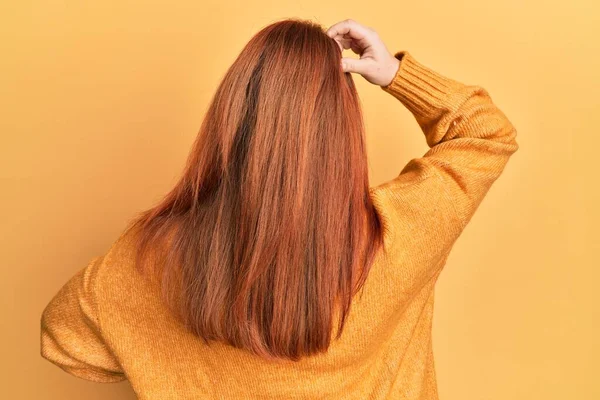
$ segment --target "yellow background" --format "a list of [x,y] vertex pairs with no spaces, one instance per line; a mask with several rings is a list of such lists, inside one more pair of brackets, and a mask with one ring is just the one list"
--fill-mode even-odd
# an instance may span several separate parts
[[[409,50],[417,60],[452,78],[485,87],[517,128],[520,147],[453,249],[437,287],[434,326],[434,347],[440,397],[446,400],[481,399],[599,399],[599,236],[597,230],[599,221],[600,72],[599,41],[600,8],[596,1],[549,1],[355,2],[215,1],[5,1],[0,7],[0,105],[1,253],[0,284],[3,399],[134,399],[130,384],[94,384],[66,374],[39,356],[39,320],[42,309],[63,283],[94,256],[104,253],[134,213],[154,203],[174,184],[216,86],[245,43],[264,25],[285,17],[310,18],[327,26],[350,17],[377,30],[391,51]],[[411,158],[423,155],[428,148],[412,115],[392,97],[356,75],[367,127],[372,186],[394,177]]]

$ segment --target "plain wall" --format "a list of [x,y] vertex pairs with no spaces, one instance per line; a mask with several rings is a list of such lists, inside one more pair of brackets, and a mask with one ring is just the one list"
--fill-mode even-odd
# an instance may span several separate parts
[[[90,2],[11,1],[0,5],[0,122],[1,244],[0,293],[3,399],[134,399],[129,383],[97,384],[70,376],[39,356],[39,327],[41,311],[60,286],[93,257],[104,253],[132,215],[154,203],[174,184],[198,130],[209,101],[225,71],[248,40],[262,27],[284,17],[308,18],[327,26],[349,17],[376,29],[391,51],[408,50],[418,61],[452,78],[484,87],[517,128],[519,148],[459,239],[437,284],[434,326],[434,350],[440,397],[446,400],[479,399],[600,399],[599,368],[599,224],[600,66],[598,2],[586,1],[420,2],[292,1],[219,2],[215,1],[106,1]],[[356,75],[367,127],[372,186],[395,177],[410,159],[421,156],[429,149],[413,116],[396,99]]]

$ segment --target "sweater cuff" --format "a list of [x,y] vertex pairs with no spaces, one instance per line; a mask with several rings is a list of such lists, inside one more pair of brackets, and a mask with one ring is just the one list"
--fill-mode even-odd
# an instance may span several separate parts
[[454,111],[462,102],[453,95],[460,94],[459,89],[466,85],[443,75],[420,63],[406,50],[395,52],[394,57],[400,60],[399,67],[392,81],[387,86],[380,86],[382,90],[386,91],[398,99],[414,114],[423,117],[432,117],[439,114],[440,109],[450,110]]

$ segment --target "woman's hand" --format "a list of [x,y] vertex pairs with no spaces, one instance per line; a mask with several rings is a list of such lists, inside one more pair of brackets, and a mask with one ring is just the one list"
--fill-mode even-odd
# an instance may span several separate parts
[[390,84],[399,68],[400,62],[394,55],[389,52],[377,33],[377,32],[370,28],[362,25],[351,19],[347,19],[331,26],[326,32],[328,36],[336,40],[341,50],[350,49],[361,57],[357,58],[342,57],[342,69],[346,72],[358,73],[371,83],[381,86],[386,86]]

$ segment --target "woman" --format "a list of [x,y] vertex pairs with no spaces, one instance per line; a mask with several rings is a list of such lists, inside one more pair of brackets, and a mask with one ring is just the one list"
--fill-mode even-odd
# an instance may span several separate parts
[[[270,24],[253,37],[225,75],[212,100],[180,181],[161,203],[133,219],[106,254],[95,258],[62,288],[43,311],[41,323],[41,355],[74,376],[98,382],[115,382],[128,379],[140,399],[437,399],[431,336],[434,285],[456,240],[517,147],[515,128],[482,87],[460,83],[428,68],[405,50],[391,54],[375,31],[352,20],[342,21],[325,30],[309,21],[290,19]],[[360,104],[351,73],[358,74],[399,100],[414,115],[430,148],[422,157],[412,159],[392,181],[370,188]],[[341,49],[352,49],[360,58],[341,58]]]

